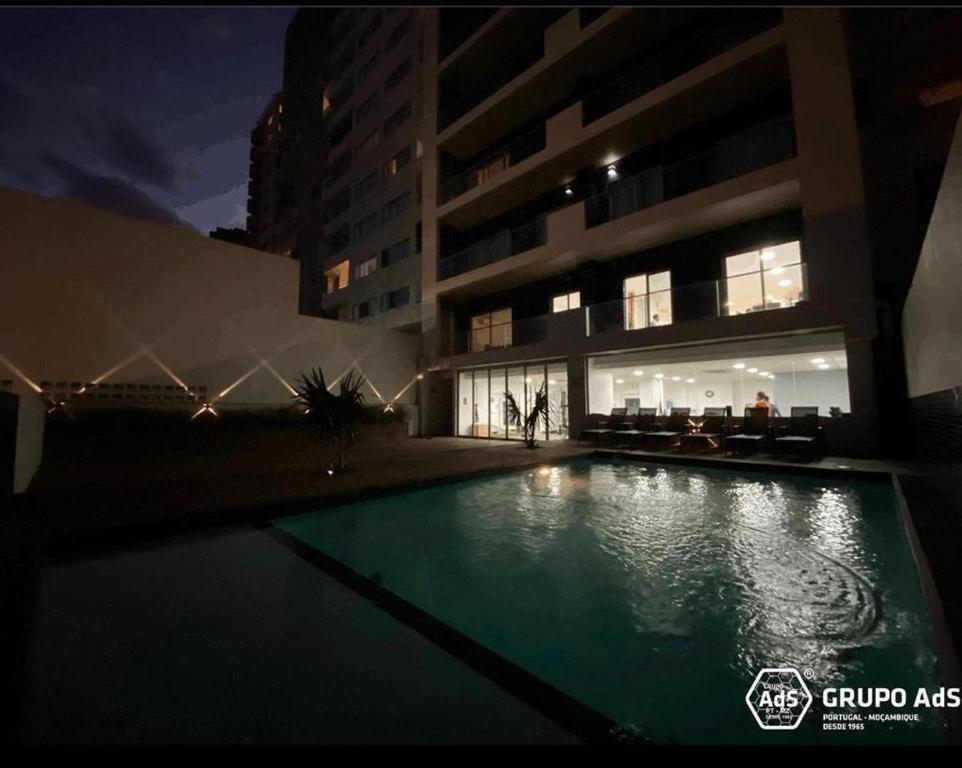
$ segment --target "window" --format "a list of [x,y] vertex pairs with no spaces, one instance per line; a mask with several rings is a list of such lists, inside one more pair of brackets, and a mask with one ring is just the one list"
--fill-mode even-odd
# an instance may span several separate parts
[[579,308],[581,306],[580,301],[580,291],[576,291],[564,294],[553,297],[552,302],[552,312],[557,313]]
[[341,142],[348,134],[353,126],[352,125],[352,114],[348,113],[331,131],[330,136],[331,147],[335,146]]
[[328,220],[335,218],[349,208],[351,203],[351,196],[349,187],[345,187],[333,197],[330,200],[325,207],[325,214]]
[[334,231],[328,238],[330,253],[337,253],[347,247],[350,242],[350,224],[345,222]]
[[354,280],[356,280],[367,276],[377,270],[378,260],[376,256],[372,256],[364,261],[354,265],[352,271]]
[[359,84],[374,72],[377,66],[378,55],[376,51],[365,63],[361,65],[358,71],[357,80]]
[[384,89],[385,95],[389,92],[401,82],[411,70],[412,62],[410,55],[405,60],[392,71],[385,80]]
[[411,102],[409,100],[386,119],[384,123],[384,135],[389,136],[407,120],[411,113]]
[[376,129],[358,144],[356,151],[358,155],[362,155],[372,152],[380,143],[380,132]]
[[355,201],[358,201],[374,189],[377,183],[377,178],[376,173],[371,173],[355,185],[354,190],[354,195]]
[[410,162],[411,156],[411,147],[407,146],[392,157],[389,161],[384,164],[383,169],[384,178],[386,179],[395,175],[405,166]]
[[353,305],[352,312],[352,316],[355,321],[361,319],[369,317],[374,315],[376,311],[376,299],[369,299]]
[[412,22],[412,18],[409,14],[390,34],[385,42],[385,53],[389,52],[395,48],[399,44],[410,27]]
[[322,96],[321,107],[321,111],[323,116],[327,116],[332,106],[331,102],[331,98],[330,87],[324,89]]
[[624,306],[624,326],[627,331],[654,326],[671,324],[672,318],[670,270],[656,273],[636,275],[625,279],[623,284]]
[[377,218],[376,214],[372,214],[355,223],[353,233],[353,240],[357,242],[368,236],[373,232],[377,225]]
[[378,106],[379,100],[377,92],[375,91],[362,103],[357,108],[355,114],[355,122],[358,123],[370,114]]
[[386,222],[398,217],[408,208],[410,201],[411,195],[410,191],[406,191],[386,203],[382,209],[382,220]]
[[510,307],[471,317],[471,352],[482,351],[494,348],[502,348],[511,346],[511,329],[512,311]]
[[345,260],[324,272],[323,274],[325,282],[325,294],[333,293],[345,287],[349,284],[349,262]]
[[801,257],[799,240],[725,257],[725,278],[723,282],[723,298],[722,315],[733,315],[792,306],[805,299],[805,272]]
[[410,300],[410,289],[408,285],[400,288],[390,291],[382,295],[381,300],[381,312],[404,306],[408,304]]
[[410,253],[410,240],[407,238],[383,250],[381,256],[381,267],[386,267],[406,259]]

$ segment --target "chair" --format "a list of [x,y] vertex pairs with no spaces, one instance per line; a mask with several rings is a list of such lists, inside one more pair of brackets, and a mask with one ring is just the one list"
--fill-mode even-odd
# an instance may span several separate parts
[[664,429],[644,433],[642,439],[650,444],[661,446],[666,443],[670,447],[679,444],[682,436],[687,432],[691,408],[684,408],[673,408],[670,413]]
[[636,415],[633,421],[624,423],[630,428],[618,430],[614,433],[613,438],[631,446],[631,442],[640,440],[642,436],[654,428],[657,409],[653,407],[639,407]]
[[818,422],[818,406],[792,406],[789,425],[781,428],[781,433],[774,441],[775,453],[800,454],[813,458],[819,453],[823,439],[823,431]]
[[735,453],[751,452],[756,454],[760,448],[768,449],[769,443],[769,408],[755,408],[747,407],[745,411],[744,419],[739,431],[724,438],[724,448],[726,452]]
[[703,418],[696,431],[681,436],[681,444],[682,450],[697,450],[708,452],[716,448],[721,448],[728,431],[726,423],[727,413],[727,407],[705,407],[703,414]]
[[627,410],[625,407],[612,408],[610,416],[595,421],[596,427],[582,430],[579,439],[584,440],[586,435],[596,440],[596,442],[606,435],[613,434],[617,428],[621,427]]

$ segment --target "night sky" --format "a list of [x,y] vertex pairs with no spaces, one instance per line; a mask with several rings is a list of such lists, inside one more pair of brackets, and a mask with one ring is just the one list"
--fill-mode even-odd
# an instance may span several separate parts
[[239,8],[70,8],[0,9],[0,184],[46,195],[76,197],[99,207],[131,215],[185,223],[205,233],[216,226],[245,226],[250,132],[269,99],[281,87],[284,34],[295,7]]

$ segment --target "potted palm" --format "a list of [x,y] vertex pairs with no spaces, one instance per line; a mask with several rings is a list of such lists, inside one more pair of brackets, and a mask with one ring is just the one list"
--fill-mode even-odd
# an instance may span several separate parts
[[295,400],[305,407],[305,413],[319,436],[333,440],[337,450],[336,470],[342,472],[346,470],[345,455],[356,441],[359,427],[363,413],[364,394],[360,391],[365,379],[353,369],[340,380],[337,393],[330,392],[320,368],[315,368],[302,377],[295,387]]
[[536,435],[537,435],[539,422],[543,421],[546,429],[549,423],[548,402],[546,384],[543,383],[535,394],[530,412],[524,414],[515,399],[512,393],[506,391],[505,396],[507,407],[508,422],[521,430],[524,443],[529,449],[537,447]]

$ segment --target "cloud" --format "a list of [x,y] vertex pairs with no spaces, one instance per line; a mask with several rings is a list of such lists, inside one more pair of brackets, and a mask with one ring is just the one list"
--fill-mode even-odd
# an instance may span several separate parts
[[189,226],[172,212],[155,201],[141,190],[125,180],[115,177],[98,175],[89,172],[53,153],[48,152],[43,155],[43,163],[65,183],[64,196],[81,200],[100,209],[112,211],[129,217],[149,220],[161,223]]
[[81,118],[88,135],[100,160],[114,170],[136,181],[144,182],[164,191],[175,193],[179,188],[181,170],[169,157],[149,130],[140,126],[125,115],[116,114],[108,116],[102,121],[88,114]]

